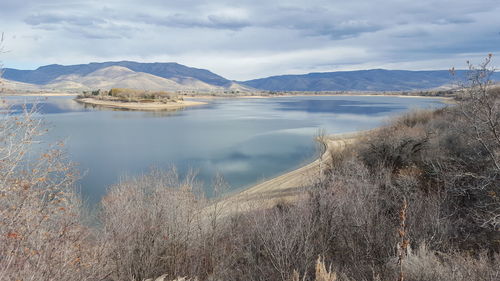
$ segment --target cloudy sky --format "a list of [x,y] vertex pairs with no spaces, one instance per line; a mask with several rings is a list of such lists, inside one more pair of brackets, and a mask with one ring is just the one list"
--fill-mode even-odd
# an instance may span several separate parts
[[264,77],[269,75],[377,68],[398,69],[447,69],[452,66],[463,68],[466,60],[478,61],[489,53],[497,55],[500,62],[500,0],[494,0],[313,0],[289,0],[285,1],[257,0],[215,0],[205,1],[183,0],[144,0],[140,1],[122,0],[77,1],[73,0],[0,0],[0,31],[5,33],[4,49],[9,52],[0,55],[5,67],[31,69],[48,64],[72,64],[116,60],[132,60],[146,62],[176,62],[190,66],[208,69],[229,79],[242,80]]

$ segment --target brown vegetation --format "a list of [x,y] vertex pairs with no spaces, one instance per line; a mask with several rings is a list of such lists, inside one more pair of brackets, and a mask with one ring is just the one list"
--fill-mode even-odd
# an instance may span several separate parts
[[89,92],[85,92],[77,97],[81,99],[84,98],[91,98],[106,101],[128,102],[143,103],[149,103],[153,102],[162,103],[168,103],[180,101],[183,99],[176,94],[170,92],[160,91],[148,91],[131,89],[119,88],[113,88],[108,91],[104,91],[98,90]]
[[38,145],[37,139],[43,131],[40,127],[40,120],[34,117],[32,111],[26,111],[20,116],[1,115],[0,125],[0,280],[98,280],[99,274],[98,265],[100,261],[99,253],[94,251],[94,247],[88,247],[92,234],[92,230],[82,225],[81,204],[72,185],[75,179],[75,171],[62,155],[60,144],[43,149]]
[[[465,90],[457,106],[433,111],[413,111],[401,117],[332,155],[331,162],[307,190],[302,199],[290,203],[282,202],[273,207],[222,216],[223,203],[211,209],[206,206],[219,202],[205,199],[197,189],[196,181],[191,174],[181,180],[174,169],[167,171],[153,170],[150,174],[122,181],[111,187],[107,196],[103,199],[97,228],[86,227],[82,220],[80,204],[72,185],[74,173],[58,149],[52,148],[36,157],[27,153],[41,150],[33,146],[41,132],[39,123],[29,111],[21,116],[4,115],[0,131],[0,280],[143,280],[160,276],[162,281],[187,276],[200,280],[318,280],[498,280],[500,273],[500,142],[498,137],[500,128],[500,89],[491,87],[487,82],[488,61],[477,69],[472,69],[471,86]],[[219,190],[226,185],[219,176],[214,182],[214,189]]]

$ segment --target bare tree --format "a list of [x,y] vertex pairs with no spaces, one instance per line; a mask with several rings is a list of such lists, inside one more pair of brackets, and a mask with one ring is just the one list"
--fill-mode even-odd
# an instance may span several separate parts
[[194,245],[199,235],[198,225],[201,206],[200,199],[194,194],[193,189],[195,185],[194,177],[188,177],[184,180],[180,180],[177,170],[173,168],[167,171],[154,170],[149,174],[130,179],[126,179],[111,187],[102,202],[102,208],[101,219],[103,230],[101,237],[106,245],[106,255],[111,262],[110,267],[112,280],[141,280],[164,274],[171,276],[180,276],[191,275],[189,271],[190,258],[194,255],[201,254],[194,251]]
[[[43,127],[43,123],[36,113],[36,105],[28,109],[25,105],[21,113],[13,112],[9,106],[5,104],[0,117],[0,280],[100,280],[97,268],[99,262],[99,254],[91,243],[92,233],[89,228],[82,224],[81,202],[73,184],[77,176],[76,169],[64,156],[62,142],[47,147],[40,142],[40,138],[46,131]],[[0,54],[2,50],[3,32],[0,39]]]
[[65,159],[61,142],[44,150],[38,141],[40,136],[44,131],[41,120],[35,117],[35,109],[29,110],[25,109],[22,114],[2,114],[0,120],[0,280],[90,280],[97,276],[96,266],[97,262],[94,249],[87,244],[92,234],[89,229],[81,224],[81,204],[73,185],[76,175],[72,165]]
[[467,63],[469,71],[468,70],[467,84],[464,86],[462,99],[459,105],[463,115],[474,131],[474,137],[480,144],[490,158],[498,172],[500,172],[500,102],[498,89],[494,89],[495,86],[491,79],[491,75],[494,73],[495,69],[490,66],[493,54],[489,54],[487,58],[477,66],[468,61]]
[[[3,43],[4,41],[4,34],[2,31],[0,38],[0,53],[1,55],[4,51]],[[4,84],[3,83],[2,81],[3,71],[3,64],[1,60],[0,61],[0,85]]]
[[[461,178],[469,178],[468,182],[475,182],[458,189],[460,193],[473,194],[478,202],[474,205],[474,209],[470,211],[476,221],[483,227],[495,231],[500,230],[500,203],[497,196],[500,190],[500,87],[492,81],[491,77],[495,70],[491,65],[493,57],[490,53],[482,63],[475,65],[468,61],[468,70],[467,82],[463,87],[458,105],[459,111],[464,121],[458,125],[465,135],[469,136],[469,147],[473,148],[476,156],[471,160],[475,162],[477,167],[483,167],[479,170],[475,169],[467,171]],[[484,166],[479,162],[485,162]]]

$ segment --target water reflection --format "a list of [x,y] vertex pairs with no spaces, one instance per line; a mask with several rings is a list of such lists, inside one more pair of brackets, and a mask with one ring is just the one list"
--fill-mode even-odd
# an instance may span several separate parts
[[[171,108],[159,110],[151,111],[140,111],[132,109],[122,108],[117,108],[106,106],[94,104],[90,104],[81,102],[77,102],[81,108],[82,107],[88,111],[89,110],[113,111],[116,112],[141,112],[144,117],[154,117],[161,118],[174,115],[179,113],[179,112],[184,110],[186,108]],[[122,115],[116,115],[126,118],[129,116],[124,114]]]
[[390,116],[415,107],[433,107],[442,105],[435,99],[413,98],[346,96],[328,97],[303,97],[256,99],[214,99],[207,105],[188,108],[180,111],[156,112],[118,111],[84,106],[73,101],[71,97],[51,97],[47,99],[19,98],[8,98],[10,102],[19,113],[24,102],[29,107],[37,104],[46,121],[51,127],[44,140],[47,144],[66,139],[66,147],[71,160],[78,163],[85,176],[79,181],[83,194],[91,204],[99,201],[109,185],[116,183],[121,176],[145,173],[152,166],[163,168],[173,165],[177,166],[181,173],[193,168],[199,171],[199,179],[208,185],[216,172],[222,173],[234,190],[238,189],[295,168],[311,160],[317,151],[313,139],[320,127],[331,134],[370,129],[379,126]]
[[299,100],[295,100],[279,102],[278,110],[289,111],[303,111],[311,113],[330,113],[334,112],[338,114],[348,113],[349,114],[354,114],[369,115],[390,112],[396,110],[404,110],[405,106],[399,104],[395,104],[379,102],[373,102],[367,103],[363,101],[349,100],[312,99],[303,99]]

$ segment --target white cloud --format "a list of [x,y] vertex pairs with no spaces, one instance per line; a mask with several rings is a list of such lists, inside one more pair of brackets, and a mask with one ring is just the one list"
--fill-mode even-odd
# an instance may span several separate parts
[[204,1],[185,0],[179,1],[123,1],[2,0],[0,12],[0,29],[6,33],[6,48],[11,51],[1,56],[6,67],[31,68],[50,63],[70,64],[114,60],[173,61],[195,67],[209,69],[230,79],[242,80],[280,74],[372,68],[413,69],[445,69],[451,66],[463,66],[464,59],[473,59],[490,52],[500,54],[500,3],[496,0],[439,0],[403,0],[363,1],[299,0],[277,1],[251,0],[239,1],[220,0]]

